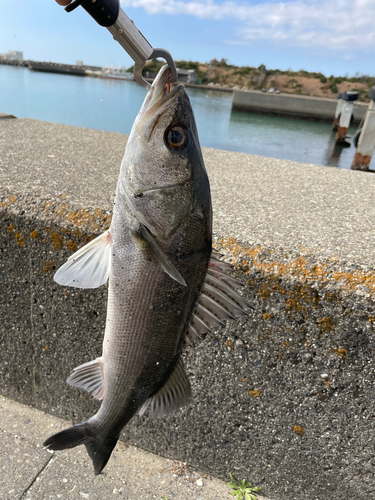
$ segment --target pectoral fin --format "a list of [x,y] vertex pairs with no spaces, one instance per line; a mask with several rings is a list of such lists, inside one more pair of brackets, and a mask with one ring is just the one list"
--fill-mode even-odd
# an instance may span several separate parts
[[91,241],[72,255],[64,265],[58,270],[54,276],[54,280],[61,285],[70,286],[80,288],[96,288],[106,283],[109,276],[111,264],[111,241],[109,229],[98,237]]
[[164,386],[153,396],[146,401],[139,410],[139,415],[142,417],[149,408],[149,418],[161,418],[175,411],[189,403],[191,396],[191,389],[190,382],[185,371],[182,359],[180,358],[172,374]]
[[147,228],[141,223],[137,232],[132,233],[133,239],[137,245],[140,251],[147,253],[152,259],[159,263],[164,271],[173,279],[182,285],[187,286],[185,281],[179,272],[176,268],[160,248],[156,242],[154,238]]

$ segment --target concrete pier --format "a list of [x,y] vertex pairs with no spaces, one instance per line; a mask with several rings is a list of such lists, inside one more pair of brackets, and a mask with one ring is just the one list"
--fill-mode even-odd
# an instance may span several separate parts
[[[289,117],[331,122],[337,106],[337,100],[333,99],[289,94],[264,93],[260,91],[237,91],[233,91],[232,109],[243,111]],[[359,123],[366,113],[367,104],[356,102],[353,108],[353,123]]]
[[[338,123],[336,135],[335,140],[337,145],[346,146],[350,146],[350,143],[346,141],[347,137],[347,132],[352,120],[354,106],[354,102],[358,100],[359,92],[346,92],[340,95],[343,102],[340,108],[340,113],[338,117]],[[336,110],[337,113],[337,107]]]
[[333,131],[337,131],[339,120],[345,101],[341,98],[343,94],[339,94],[337,98],[337,105],[336,107],[334,119],[332,125],[332,129]]
[[369,97],[372,99],[369,105],[363,125],[361,133],[359,137],[358,144],[354,159],[350,169],[357,170],[369,171],[369,167],[375,147],[375,86],[369,91]]
[[[214,211],[214,245],[234,267],[233,273],[244,285],[242,293],[256,307],[245,317],[214,330],[199,344],[186,352],[184,359],[192,385],[193,404],[168,418],[154,421],[135,416],[123,432],[122,439],[144,449],[181,462],[226,481],[230,472],[261,487],[264,496],[278,500],[303,500],[316,498],[370,500],[375,489],[374,469],[375,305],[375,177],[365,172],[330,168],[203,148],[203,153],[211,183]],[[94,291],[64,288],[53,282],[53,273],[78,248],[109,226],[116,183],[127,136],[24,119],[0,121],[0,341],[0,392],[5,396],[74,422],[85,420],[97,410],[98,402],[64,382],[74,367],[100,356],[106,313],[106,286]]]

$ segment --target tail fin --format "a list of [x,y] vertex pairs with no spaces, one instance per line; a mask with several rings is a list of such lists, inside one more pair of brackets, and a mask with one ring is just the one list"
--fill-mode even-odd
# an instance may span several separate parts
[[100,437],[91,430],[88,422],[84,422],[76,425],[51,436],[42,445],[51,450],[61,450],[75,447],[79,445],[84,444],[93,463],[95,472],[96,475],[100,473],[107,463],[118,439],[110,436],[104,437]]

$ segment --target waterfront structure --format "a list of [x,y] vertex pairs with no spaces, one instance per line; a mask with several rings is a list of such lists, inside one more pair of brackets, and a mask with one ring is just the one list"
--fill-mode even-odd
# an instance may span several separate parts
[[356,151],[351,168],[351,169],[356,170],[369,171],[369,166],[375,147],[375,85],[369,90],[368,96],[371,100],[367,111],[362,129],[360,134]]
[[6,53],[0,53],[0,61],[1,59],[8,60],[15,60],[22,61],[23,59],[23,52],[21,51],[10,50]]
[[100,78],[113,79],[119,80],[134,81],[134,73],[127,72],[125,68],[110,66],[98,70],[94,70],[86,69],[86,75]]
[[181,69],[177,68],[177,80],[180,82],[189,83],[193,83],[193,84],[197,82],[197,74],[195,70],[193,69]]
[[337,97],[338,101],[337,102],[334,119],[332,125],[332,129],[333,131],[337,131],[338,126],[341,113],[345,102],[343,98],[342,99],[343,94],[341,93],[339,93]]
[[358,100],[359,94],[357,91],[348,91],[341,94],[341,100],[343,100],[343,103],[341,107],[341,111],[339,117],[336,136],[335,140],[337,145],[346,146],[351,145],[346,141],[347,131],[349,127],[352,120],[354,101]]
[[[325,98],[310,96],[279,93],[280,94],[250,90],[247,91],[235,90],[233,92],[232,109],[246,112],[266,114],[277,116],[283,116],[329,122],[332,123],[332,117],[337,106],[337,100],[329,98]],[[359,123],[365,115],[367,107],[366,103],[355,102],[353,108],[353,102],[351,102],[351,111],[350,119],[355,123]]]
[[30,70],[34,71],[38,71],[52,73],[69,74],[79,76],[86,76],[85,68],[75,65],[61,64],[59,63],[45,62],[29,61],[28,66]]

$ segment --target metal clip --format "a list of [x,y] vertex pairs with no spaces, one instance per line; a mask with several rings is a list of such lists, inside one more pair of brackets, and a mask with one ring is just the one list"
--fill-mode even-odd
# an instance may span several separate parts
[[[163,49],[153,49],[151,56],[147,60],[161,57],[165,59],[168,65],[171,72],[171,76],[169,77],[168,82],[169,83],[175,82],[177,79],[177,70],[173,59],[171,55],[167,50]],[[134,77],[135,81],[148,90],[152,85],[144,79],[142,73],[144,66],[147,61],[143,61],[145,62],[139,64],[135,62],[134,69]]]

